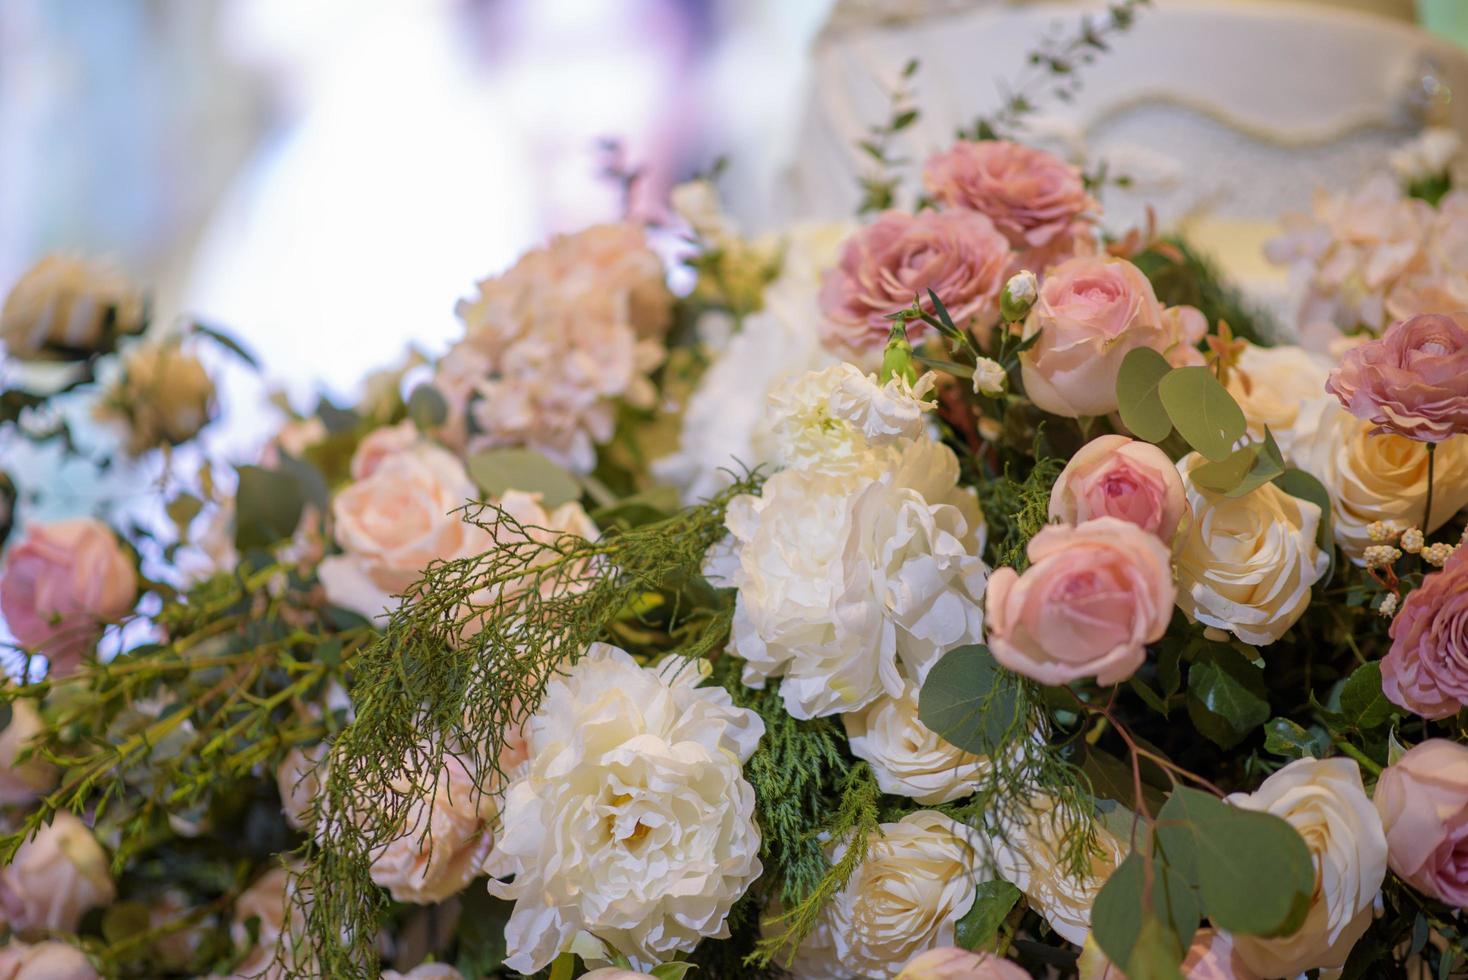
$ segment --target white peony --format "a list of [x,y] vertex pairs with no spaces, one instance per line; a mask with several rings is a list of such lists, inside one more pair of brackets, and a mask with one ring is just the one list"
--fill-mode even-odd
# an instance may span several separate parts
[[1289,495],[1269,482],[1242,496],[1230,498],[1196,487],[1187,474],[1203,459],[1196,452],[1179,461],[1178,468],[1183,477],[1190,513],[1174,542],[1178,584],[1177,603],[1189,620],[1232,632],[1239,640],[1258,646],[1275,642],[1301,617],[1310,600],[1312,586],[1326,573],[1330,558],[1315,542],[1322,511],[1315,504]]
[[639,968],[648,968],[675,953],[690,951],[703,937],[726,937],[728,910],[761,872],[753,788],[742,777],[741,765],[754,751],[765,728],[755,712],[736,708],[723,688],[699,688],[700,664],[673,656],[656,669],[640,667],[627,653],[605,644],[594,644],[580,661],[548,684],[543,701],[526,726],[531,763],[506,790],[501,835],[485,869],[496,879],[490,891],[516,903],[506,930],[510,967],[526,974],[542,969],[584,932],[626,956]]
[[1009,825],[1002,835],[996,834],[991,844],[992,858],[997,875],[1015,885],[1061,937],[1078,945],[1083,944],[1090,930],[1091,908],[1105,881],[1126,857],[1127,846],[1103,825],[1096,824],[1094,845],[1087,874],[1075,875],[1066,861],[1065,842],[1061,836],[1068,828],[1051,797],[1035,793],[1025,809],[1026,823]]
[[[956,922],[972,907],[982,872],[971,829],[936,811],[919,811],[880,826],[878,835],[870,837],[867,856],[823,911],[820,924],[801,946],[792,965],[795,975],[806,980],[836,980],[852,977],[895,978],[909,960],[926,950],[954,945]],[[831,860],[839,861],[845,850],[845,843],[835,847]]]
[[820,371],[812,371],[771,392],[767,412],[775,442],[776,460],[783,465],[810,472],[847,473],[863,468],[872,449],[915,439],[923,435],[924,415],[933,406],[922,399],[935,385],[933,374],[924,374],[914,385],[899,375],[880,385],[875,374],[866,374],[854,364],[837,364]]
[[1293,976],[1314,968],[1341,968],[1352,947],[1371,923],[1373,904],[1384,879],[1387,865],[1387,845],[1379,815],[1365,792],[1357,762],[1342,758],[1318,760],[1305,757],[1286,766],[1267,778],[1255,793],[1230,795],[1227,801],[1239,807],[1271,813],[1288,821],[1302,836],[1313,857],[1317,881],[1305,922],[1294,934],[1277,938],[1233,935],[1235,954],[1250,968],[1264,977]]
[[1288,455],[1295,439],[1296,422],[1302,402],[1323,396],[1331,364],[1328,358],[1297,346],[1285,345],[1266,347],[1249,343],[1244,348],[1237,365],[1229,374],[1227,387],[1244,413],[1251,436],[1260,440],[1267,425],[1284,454]]
[[949,448],[925,439],[868,453],[860,470],[840,476],[786,469],[765,482],[761,496],[743,495],[730,502],[726,519],[732,542],[711,552],[706,570],[713,580],[739,589],[730,648],[746,661],[742,677],[747,685],[761,688],[769,677],[784,677],[780,691],[789,714],[802,719],[861,709],[883,694],[900,696],[906,676],[919,682],[944,651],[982,638],[982,597],[988,569],[981,560],[985,526],[974,494],[957,486],[958,462]]
[[884,695],[860,711],[842,715],[852,753],[870,764],[878,784],[883,792],[912,798],[925,805],[945,803],[972,794],[982,781],[989,768],[988,760],[959,749],[926,727],[919,718],[919,687],[909,681],[899,697]]
[[[1330,496],[1335,541],[1353,562],[1364,565],[1364,551],[1373,544],[1367,529],[1375,521],[1390,522],[1402,528],[1421,524],[1426,501],[1427,455],[1425,445],[1394,434],[1372,434],[1372,424],[1348,413],[1334,397],[1326,396],[1301,405],[1291,462],[1320,481]],[[1458,436],[1438,444],[1435,461],[1433,519],[1432,532],[1468,503],[1468,437]]]

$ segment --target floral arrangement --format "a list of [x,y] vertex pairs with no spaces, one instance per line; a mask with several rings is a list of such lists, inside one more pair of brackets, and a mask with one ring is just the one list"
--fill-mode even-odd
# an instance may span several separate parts
[[[1307,288],[1298,345],[1288,344],[1182,243],[1106,228],[1104,181],[1049,153],[1002,137],[1026,111],[1017,98],[927,161],[912,204],[888,171],[887,137],[911,123],[906,69],[891,120],[874,131],[866,217],[752,240],[721,209],[711,180],[683,184],[658,226],[628,220],[555,238],[461,300],[462,341],[370,378],[358,403],[289,411],[259,459],[228,465],[199,443],[219,409],[200,346],[250,357],[227,333],[200,325],[159,332],[141,292],[111,267],[80,257],[47,257],[12,288],[1,312],[3,444],[42,443],[88,466],[157,464],[158,516],[28,520],[38,489],[19,471],[0,480],[0,608],[14,643],[0,726],[0,977],[197,977],[897,978],[919,980],[1456,976],[1468,967],[1468,843],[1468,560],[1459,553],[1468,502],[1468,323],[1463,208],[1433,144],[1363,191],[1322,196],[1272,247]],[[1037,56],[1066,78],[1133,15],[1125,4]],[[79,410],[116,430],[113,451],[72,438]],[[669,240],[688,289],[670,290]]]

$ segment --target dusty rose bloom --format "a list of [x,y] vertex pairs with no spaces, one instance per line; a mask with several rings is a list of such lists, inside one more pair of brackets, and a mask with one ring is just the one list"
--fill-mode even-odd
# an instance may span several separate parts
[[1388,862],[1393,871],[1418,890],[1459,908],[1468,908],[1468,783],[1468,747],[1436,737],[1413,747],[1381,774],[1374,792],[1374,802],[1383,822],[1388,848]]
[[137,597],[137,579],[133,564],[108,526],[90,517],[32,526],[28,535],[10,550],[0,585],[0,611],[21,646],[47,654],[53,674],[60,675],[74,670],[84,652],[96,643],[105,622],[118,619],[130,611]]
[[1171,460],[1157,446],[1108,433],[1084,445],[1066,465],[1052,489],[1049,510],[1050,520],[1068,524],[1078,524],[1096,517],[1111,516],[1131,523],[1170,543],[1188,506],[1182,480]]
[[[970,211],[925,211],[915,215],[893,210],[885,212],[850,238],[843,247],[837,266],[826,273],[819,300],[824,318],[819,330],[823,346],[837,355],[864,365],[878,356],[888,339],[892,324],[885,316],[911,306],[917,297],[925,310],[933,311],[927,292],[931,288],[940,298],[957,326],[973,329],[982,337],[996,322],[998,299],[1011,258],[1007,242],[987,217]],[[909,325],[910,335],[915,342],[928,331]]]
[[32,838],[21,845],[10,864],[0,870],[0,919],[14,932],[24,933],[48,931],[74,932],[88,909],[109,904],[117,895],[109,871],[108,858],[88,827],[70,811],[61,811]]
[[1088,216],[1100,207],[1085,188],[1080,170],[1048,152],[1008,141],[990,140],[986,141],[958,141],[950,149],[928,158],[923,171],[924,186],[937,200],[948,206],[974,210],[988,217],[1017,253],[1015,266],[1039,272],[1074,253],[1093,231]]
[[1327,388],[1352,414],[1375,425],[1378,432],[1387,432],[1434,444],[1468,431],[1468,313],[1422,314],[1394,324],[1378,339],[1349,350],[1327,379]]
[[1459,548],[1440,571],[1428,574],[1420,586],[1408,593],[1390,626],[1391,648],[1381,663],[1383,693],[1394,703],[1427,719],[1437,719],[1454,715],[1468,700],[1468,548]]

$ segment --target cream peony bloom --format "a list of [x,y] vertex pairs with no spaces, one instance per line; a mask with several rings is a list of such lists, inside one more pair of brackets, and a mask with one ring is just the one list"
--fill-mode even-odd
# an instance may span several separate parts
[[899,698],[883,695],[863,710],[842,715],[852,753],[870,764],[879,786],[883,792],[912,798],[925,805],[945,803],[972,794],[982,781],[989,768],[988,760],[959,749],[930,730],[919,720],[919,688],[909,680]]
[[36,755],[21,763],[16,762],[17,756],[44,727],[34,699],[20,698],[11,702],[11,721],[0,734],[0,806],[21,806],[29,804],[51,789],[57,783],[58,771],[55,765]]
[[1105,881],[1127,856],[1127,845],[1099,823],[1095,827],[1095,849],[1091,852],[1089,872],[1079,877],[1072,874],[1065,861],[1064,842],[1060,836],[1066,828],[1052,798],[1042,794],[1034,794],[1026,810],[1026,824],[1007,827],[1002,835],[996,834],[991,842],[992,858],[997,875],[1020,889],[1055,932],[1071,943],[1082,945],[1089,933],[1091,908]]
[[1229,631],[1246,643],[1258,646],[1275,642],[1296,622],[1309,603],[1311,587],[1326,573],[1330,557],[1316,545],[1316,536],[1321,513],[1315,504],[1290,496],[1270,482],[1233,499],[1195,487],[1187,474],[1203,460],[1196,452],[1180,460],[1177,467],[1184,478],[1191,516],[1174,543],[1178,584],[1177,603],[1189,620]]
[[1239,807],[1271,813],[1288,821],[1302,836],[1313,857],[1316,871],[1316,886],[1304,924],[1292,935],[1273,938],[1233,935],[1235,955],[1260,976],[1291,977],[1313,968],[1338,969],[1372,920],[1372,906],[1384,879],[1387,863],[1387,845],[1379,815],[1364,790],[1357,762],[1342,758],[1321,760],[1306,758],[1293,762],[1273,774],[1253,793],[1231,795],[1227,801]]
[[1302,403],[1322,397],[1331,366],[1330,359],[1297,346],[1285,345],[1269,347],[1247,343],[1236,367],[1229,374],[1227,388],[1245,414],[1250,435],[1261,440],[1266,426],[1272,432],[1282,452],[1287,456],[1295,439],[1296,422]]
[[91,908],[108,905],[115,897],[116,891],[110,875],[108,859],[92,832],[80,819],[68,811],[61,811],[32,838],[21,845],[10,864],[0,870],[0,917],[12,932],[75,932],[84,914]]
[[736,708],[723,688],[699,688],[700,664],[672,656],[656,669],[640,667],[627,653],[605,644],[593,644],[582,659],[548,684],[542,703],[526,725],[530,763],[505,792],[501,835],[485,867],[494,878],[490,891],[516,903],[507,928],[508,966],[526,974],[542,969],[583,934],[590,934],[644,969],[696,945],[704,937],[727,937],[729,909],[761,872],[753,788],[743,779],[741,767],[755,749],[765,727],[755,712]]
[[929,372],[912,384],[899,375],[880,385],[875,377],[846,362],[809,373],[770,393],[767,410],[779,463],[809,472],[844,474],[863,469],[873,448],[915,440],[924,434],[925,414],[934,407],[923,398],[935,386],[935,376]]
[[9,356],[21,360],[80,360],[92,353],[111,349],[118,334],[136,332],[142,328],[146,305],[143,296],[122,272],[106,261],[65,254],[52,254],[41,259],[15,283],[0,310],[0,337]]
[[119,378],[106,389],[93,411],[100,421],[118,423],[126,430],[126,451],[135,456],[163,445],[179,445],[192,439],[213,418],[216,409],[215,386],[200,360],[176,340],[159,343],[146,343],[133,347],[123,354]]
[[766,482],[760,496],[742,495],[731,502],[726,517],[732,543],[711,553],[705,569],[714,581],[739,589],[730,648],[744,660],[743,682],[758,689],[768,678],[782,676],[781,695],[791,716],[802,719],[861,709],[882,694],[901,695],[905,676],[919,681],[945,651],[982,638],[982,595],[988,571],[981,558],[985,528],[974,494],[957,486],[958,463],[951,449],[925,439],[867,454],[862,470],[840,476],[786,469]]
[[[956,923],[972,906],[982,874],[972,830],[935,811],[920,811],[880,826],[880,834],[871,837],[866,858],[822,913],[822,926],[800,947],[795,960],[796,974],[806,980],[835,980],[849,977],[894,978],[914,956],[930,949],[954,945]],[[845,843],[836,845],[831,860],[839,861],[845,849]]]
[[[1426,498],[1427,456],[1424,444],[1393,434],[1372,435],[1372,424],[1348,413],[1334,397],[1325,396],[1302,404],[1290,461],[1319,480],[1331,498],[1333,536],[1342,550],[1355,564],[1364,564],[1364,552],[1372,543],[1367,528],[1376,521],[1395,523],[1400,528],[1421,524]],[[1436,451],[1432,526],[1427,532],[1437,529],[1468,503],[1468,437],[1456,436],[1438,444]]]

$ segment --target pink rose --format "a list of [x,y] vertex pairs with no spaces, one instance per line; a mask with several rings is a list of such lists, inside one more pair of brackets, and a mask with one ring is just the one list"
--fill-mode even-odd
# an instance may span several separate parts
[[1174,345],[1177,329],[1164,324],[1163,311],[1147,278],[1135,265],[1123,259],[1108,257],[1075,257],[1053,268],[1047,276],[1025,326],[1026,339],[1039,334],[1037,342],[1019,357],[1026,394],[1042,410],[1067,417],[1104,415],[1117,409],[1116,382],[1122,361],[1128,352],[1142,346],[1164,352]]
[[1208,321],[1204,314],[1194,307],[1184,305],[1164,308],[1162,316],[1162,321],[1167,343],[1161,351],[1173,367],[1200,366],[1206,363],[1197,346],[1208,332]]
[[1160,639],[1167,628],[1176,594],[1168,548],[1154,535],[1115,517],[1100,517],[1074,527],[1052,525],[1038,532],[1026,549],[1032,565],[1021,575],[1010,568],[1000,568],[990,575],[986,603],[989,648],[998,662],[1012,670],[1051,686],[1094,675],[1100,685],[1115,684],[1129,677],[1145,659],[1145,645]]
[[1390,701],[1427,719],[1439,719],[1455,714],[1468,700],[1468,548],[1459,548],[1439,571],[1427,575],[1421,585],[1407,594],[1388,631],[1393,644],[1381,664],[1383,693]]
[[24,933],[50,931],[74,932],[88,909],[109,904],[116,896],[107,857],[86,824],[69,811],[61,811],[31,839],[21,845],[10,864],[0,870],[0,919],[14,932]]
[[6,571],[0,579],[0,610],[20,645],[48,655],[51,672],[57,676],[74,670],[84,652],[95,644],[105,623],[127,615],[136,600],[138,585],[134,567],[111,530],[104,523],[88,517],[34,526],[27,536],[9,552]]
[[404,421],[396,425],[380,427],[367,434],[357,446],[350,463],[350,475],[354,481],[364,480],[371,476],[386,459],[414,448],[425,441],[416,426],[410,421]]
[[58,941],[46,941],[34,944],[29,944],[13,939],[0,948],[0,980],[99,980],[100,975],[84,952],[74,946]]
[[1073,525],[1104,516],[1119,518],[1170,542],[1187,507],[1186,495],[1179,472],[1166,454],[1153,445],[1113,434],[1100,436],[1083,446],[1067,464],[1052,489],[1049,510],[1050,520]]
[[1468,851],[1468,747],[1437,737],[1415,746],[1382,773],[1374,791],[1374,802],[1386,835],[1389,867],[1419,891],[1459,908],[1468,908],[1468,864],[1463,857]]
[[1437,443],[1468,430],[1468,313],[1422,314],[1393,324],[1380,338],[1348,350],[1327,380],[1326,387],[1354,415],[1375,425],[1378,431],[1398,434],[1422,442]]
[[1086,190],[1080,171],[1049,152],[1007,141],[991,140],[978,142],[958,141],[951,149],[928,158],[923,171],[924,187],[939,201],[947,206],[973,210],[987,216],[1019,255],[1015,265],[1038,272],[1075,252],[1076,243],[1089,235],[1092,227],[1085,214],[1100,207]]
[[[911,306],[915,296],[930,313],[929,288],[937,294],[958,326],[968,326],[981,334],[992,327],[997,317],[997,302],[1010,260],[1009,245],[987,217],[970,211],[925,211],[915,215],[889,210],[851,237],[844,245],[837,267],[827,272],[819,298],[824,319],[819,329],[823,346],[846,359],[860,362],[877,356],[887,342],[892,324],[885,316]],[[909,327],[915,341],[926,331]]]
[[993,954],[985,952],[976,953],[955,947],[942,947],[929,950],[912,958],[897,976],[897,980],[1026,980],[1028,974],[1015,964]]
[[492,823],[497,812],[493,797],[479,788],[461,758],[446,754],[433,798],[422,797],[410,805],[405,831],[372,854],[371,878],[397,901],[424,904],[438,903],[462,890],[477,875],[493,844]]

